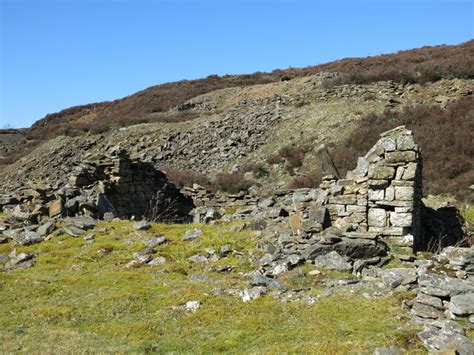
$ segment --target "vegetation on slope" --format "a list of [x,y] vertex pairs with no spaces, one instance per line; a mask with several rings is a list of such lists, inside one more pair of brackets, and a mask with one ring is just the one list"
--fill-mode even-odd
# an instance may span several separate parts
[[355,164],[358,156],[363,156],[378,139],[380,133],[400,125],[404,125],[413,130],[415,138],[421,149],[423,157],[423,184],[424,194],[454,194],[462,200],[467,201],[474,201],[474,197],[468,187],[474,183],[474,147],[472,143],[474,139],[474,98],[466,97],[454,102],[445,109],[438,106],[428,106],[424,105],[412,106],[406,106],[399,110],[386,110],[380,114],[374,113],[364,116],[358,125],[344,142],[334,144],[332,151],[334,156],[334,160],[340,171],[344,173],[348,170],[355,168]]
[[[450,194],[465,202],[474,202],[473,192],[468,188],[474,184],[474,147],[472,143],[474,139],[474,97],[468,96],[452,102],[447,108],[443,108],[438,105],[409,105],[394,109],[386,109],[381,112],[374,112],[364,115],[346,138],[329,144],[329,148],[335,164],[342,176],[356,167],[357,158],[364,155],[377,141],[381,133],[401,125],[413,130],[417,144],[421,147],[423,162],[423,194]],[[307,142],[296,145],[284,147],[276,154],[269,156],[267,160],[268,164],[283,163],[285,167],[301,167],[305,173],[295,177],[289,183],[289,187],[293,188],[310,187],[318,187],[323,174],[319,165],[304,166],[304,162],[307,154],[312,152],[307,148]],[[284,153],[291,150],[292,154]]]
[[[301,302],[283,303],[267,296],[245,304],[237,297],[212,293],[215,288],[241,288],[246,286],[240,273],[252,270],[248,257],[256,242],[250,231],[230,232],[232,225],[208,226],[198,225],[204,232],[198,241],[182,242],[182,235],[193,225],[153,225],[150,232],[137,232],[131,226],[131,221],[104,223],[108,233],[95,233],[96,243],[86,244],[83,239],[57,234],[47,241],[30,247],[18,247],[18,252],[25,251],[38,253],[37,264],[33,269],[17,270],[0,274],[0,297],[4,306],[0,310],[0,352],[145,352],[243,352],[262,353],[287,351],[324,353],[371,352],[377,346],[399,345],[411,350],[419,350],[414,330],[405,327],[406,318],[397,295],[368,300],[359,295],[335,295],[322,298],[311,305]],[[167,258],[167,263],[157,267],[144,266],[128,269],[123,266],[132,259],[132,253],[143,248],[142,241],[157,232],[164,234],[171,242],[157,247],[158,254]],[[224,245],[241,252],[215,262],[235,266],[235,272],[223,275],[199,264],[193,264],[186,258],[209,247],[217,249]],[[191,300],[200,300],[203,306],[195,313],[186,312],[180,306]],[[10,252],[11,246],[0,245],[0,252]],[[191,276],[201,276],[201,281],[191,281]]]
[[[49,115],[38,121],[31,128],[23,130],[29,141],[29,145],[23,145],[2,164],[10,163],[18,159],[46,140],[64,134],[73,134],[83,131],[101,132],[112,126],[126,126],[147,122],[176,122],[193,119],[197,116],[179,105],[196,96],[220,89],[239,86],[247,86],[268,83],[316,74],[323,71],[341,73],[339,77],[324,84],[328,87],[348,83],[367,83],[385,80],[422,83],[445,78],[474,78],[474,64],[472,60],[474,53],[474,40],[457,46],[444,46],[426,47],[385,55],[363,58],[349,58],[325,64],[303,68],[292,68],[265,73],[258,72],[253,74],[217,76],[211,75],[204,79],[186,80],[154,86],[127,97],[110,102],[95,103],[71,108]],[[168,112],[172,107],[178,107],[178,112]]]

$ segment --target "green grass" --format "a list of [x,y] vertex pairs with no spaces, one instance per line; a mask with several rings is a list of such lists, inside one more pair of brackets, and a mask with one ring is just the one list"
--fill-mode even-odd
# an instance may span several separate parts
[[470,205],[468,205],[461,209],[461,214],[465,221],[467,226],[468,227],[470,231],[474,231],[474,207]]
[[[323,298],[311,306],[302,302],[284,303],[267,296],[246,304],[236,297],[212,294],[214,288],[244,288],[247,284],[241,274],[252,269],[248,251],[255,248],[256,238],[249,230],[231,233],[232,224],[212,226],[198,225],[154,225],[149,232],[136,232],[129,222],[103,223],[109,232],[97,235],[95,244],[85,245],[84,239],[55,234],[50,240],[33,246],[17,248],[18,252],[25,251],[38,253],[37,266],[27,270],[17,270],[0,274],[0,352],[52,352],[56,353],[87,352],[251,352],[255,353],[282,352],[342,353],[371,352],[377,346],[400,345],[417,352],[419,348],[414,329],[406,328],[407,315],[400,307],[400,298],[396,296],[367,300],[360,295],[340,294]],[[169,262],[159,267],[142,266],[135,268],[123,268],[132,258],[133,252],[143,248],[142,240],[157,232],[162,233],[170,240],[168,244],[156,247],[158,254],[167,258]],[[217,250],[224,245],[241,252],[242,256],[232,255],[208,266],[189,263],[187,258],[196,253],[204,253],[204,248],[211,247]],[[294,281],[283,279],[291,288],[314,284],[307,275],[308,265],[299,268],[303,276]],[[183,242],[182,237],[186,229],[200,227],[204,233],[198,241]],[[190,314],[177,307],[190,300],[200,300],[203,304],[198,312]],[[218,264],[235,266],[235,272],[225,275],[211,271],[209,267]],[[190,275],[201,275],[209,277],[209,282],[189,282]],[[0,245],[0,253],[11,251],[10,245]],[[97,252],[102,247],[112,251],[104,255]]]

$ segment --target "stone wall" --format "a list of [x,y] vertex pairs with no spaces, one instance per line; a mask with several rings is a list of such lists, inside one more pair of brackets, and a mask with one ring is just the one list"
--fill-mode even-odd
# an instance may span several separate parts
[[[413,138],[412,132],[401,126],[382,134],[378,142],[369,150],[365,156],[358,159],[356,168],[348,173],[344,179],[338,179],[333,176],[325,176],[319,188],[279,191],[275,191],[271,196],[259,197],[256,191],[237,194],[212,193],[197,185],[192,188],[186,188],[181,191],[193,199],[196,206],[202,206],[208,208],[237,207],[234,217],[244,217],[277,218],[291,216],[290,222],[302,226],[295,229],[308,234],[318,233],[329,225],[345,230],[370,233],[390,239],[394,244],[421,249],[424,244],[421,222],[421,199],[422,195],[421,172],[422,167],[420,151]],[[330,216],[328,222],[323,220],[326,213]]]
[[163,221],[170,219],[174,220],[178,217],[187,216],[194,206],[191,199],[181,194],[178,189],[168,182],[165,174],[155,169],[152,164],[136,160],[130,160],[125,152],[119,152],[115,156],[92,163],[84,163],[77,167],[69,181],[69,185],[73,188],[81,188],[92,184],[97,192],[96,207],[100,219],[107,213],[116,217],[127,219],[133,217],[138,218],[157,219]]
[[212,207],[216,208],[225,207],[231,207],[256,206],[259,199],[257,190],[244,191],[237,193],[227,193],[218,191],[214,192],[210,191],[204,187],[194,183],[192,187],[185,186],[180,190],[183,194],[193,199],[194,203],[197,207]]
[[326,206],[329,211],[332,223],[344,223],[353,225],[355,230],[372,232],[391,239],[395,243],[400,245],[417,247],[423,244],[420,213],[422,192],[421,175],[421,160],[420,151],[413,138],[412,132],[401,126],[382,134],[378,142],[369,150],[365,156],[359,158],[356,169],[347,173],[346,178],[338,180],[330,176],[325,178],[320,187],[325,190],[328,196]]
[[14,195],[0,195],[0,211],[11,212],[14,217],[21,220],[37,223],[49,218],[55,218],[77,216],[88,216],[96,218],[109,220],[114,218],[129,219],[133,217],[137,219],[145,219],[162,222],[189,222],[192,218],[190,214],[194,206],[192,199],[182,194],[172,183],[168,182],[166,175],[160,171],[156,170],[152,164],[134,159],[130,159],[126,153],[120,151],[110,156],[77,162],[69,181],[64,187],[54,188],[45,184],[33,186],[29,188],[16,191]]

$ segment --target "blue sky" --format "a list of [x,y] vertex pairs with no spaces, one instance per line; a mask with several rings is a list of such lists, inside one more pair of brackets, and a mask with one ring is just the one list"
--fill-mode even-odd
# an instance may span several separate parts
[[461,43],[473,38],[473,1],[451,0],[304,1],[292,0],[214,0],[179,0],[169,1],[147,0],[0,0],[1,21],[0,126],[26,127],[47,114],[75,105],[114,99],[126,96],[149,86],[165,82],[203,77],[212,74],[233,74],[312,65],[346,57],[374,55],[428,45]]

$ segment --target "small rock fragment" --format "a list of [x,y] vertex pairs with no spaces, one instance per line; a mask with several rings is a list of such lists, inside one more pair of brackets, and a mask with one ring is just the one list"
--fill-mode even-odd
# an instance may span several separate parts
[[193,301],[190,301],[186,302],[185,307],[186,311],[193,313],[197,312],[200,308],[201,306],[201,302],[197,300]]
[[196,239],[202,235],[202,230],[195,228],[197,229],[188,230],[185,234],[183,238],[184,241],[187,241]]

